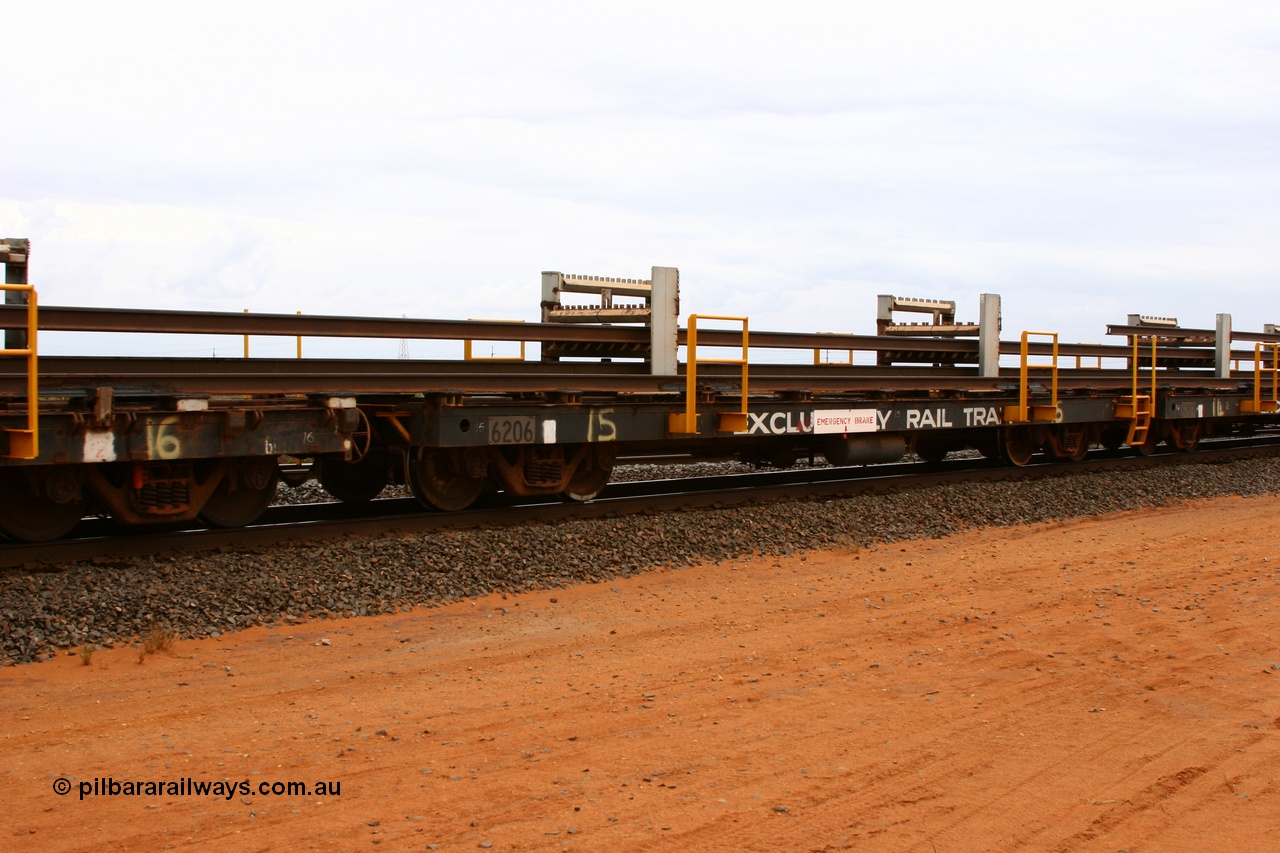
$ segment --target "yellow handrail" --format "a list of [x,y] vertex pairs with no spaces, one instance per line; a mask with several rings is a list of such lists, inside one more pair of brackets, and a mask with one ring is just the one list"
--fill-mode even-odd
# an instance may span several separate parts
[[[250,356],[250,335],[246,332],[243,336],[243,350],[244,358],[248,359]],[[296,338],[296,358],[301,359],[303,356],[303,337],[299,334]],[[244,314],[250,313],[250,309],[244,308]],[[294,312],[298,315],[302,314],[301,309]]]
[[26,430],[16,429],[5,429],[9,439],[8,458],[33,459],[38,458],[38,410],[39,406],[38,385],[37,335],[38,321],[38,303],[36,290],[32,284],[0,284],[0,290],[24,292],[28,293],[27,306],[27,340],[25,349],[0,349],[0,357],[23,357],[27,358],[28,384],[28,426]]
[[[1280,406],[1280,343],[1255,343],[1254,356],[1254,397],[1252,401],[1242,401],[1241,406],[1241,413],[1275,413]],[[1272,383],[1271,398],[1265,401],[1262,397],[1263,371],[1271,373]],[[1263,355],[1265,347],[1271,350],[1271,367],[1263,368]]]
[[[464,346],[464,361],[471,361],[521,362],[525,360],[526,354],[526,341],[520,340],[520,357],[476,356],[473,352],[473,339],[468,338],[463,340]],[[488,320],[484,322],[498,322],[523,323],[525,320]],[[470,318],[474,321],[478,318]]]
[[[851,366],[854,362],[854,349],[849,349],[845,350],[848,356],[847,360],[840,361],[836,361],[829,359],[823,360],[822,356],[823,348],[813,348],[813,364],[816,366],[826,365],[845,366]],[[831,332],[818,332],[819,335],[834,335],[839,333]],[[824,350],[829,354],[838,350],[828,349]]]
[[[1056,421],[1058,417],[1058,366],[1059,354],[1058,333],[1052,332],[1024,331],[1021,336],[1020,363],[1019,402],[1017,406],[1010,406],[1005,408],[1005,422],[1028,422],[1034,420]],[[1051,400],[1048,406],[1030,406],[1029,401],[1029,340],[1031,336],[1040,336],[1052,338],[1052,365],[1038,365],[1035,367],[1048,367],[1051,371]]]
[[742,323],[742,355],[740,359],[701,359],[703,364],[740,364],[742,368],[741,375],[741,409],[737,412],[721,412],[716,430],[724,432],[744,432],[747,427],[748,397],[748,361],[749,341],[748,318],[744,316],[712,315],[690,315],[687,332],[686,397],[686,412],[669,414],[669,432],[675,434],[694,434],[698,432],[698,418],[696,410],[697,380],[697,323],[699,319]]
[[[1139,337],[1135,335],[1133,339],[1132,374],[1132,396],[1135,402],[1138,398],[1139,360]],[[1158,340],[1155,335],[1150,335],[1151,347],[1151,379],[1150,400],[1154,402],[1156,395],[1156,386],[1157,348]]]

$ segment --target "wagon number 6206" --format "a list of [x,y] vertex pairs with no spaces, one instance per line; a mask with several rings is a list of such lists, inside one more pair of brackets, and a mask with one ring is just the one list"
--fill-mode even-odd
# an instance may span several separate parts
[[489,418],[489,444],[515,444],[536,443],[535,416],[495,416]]

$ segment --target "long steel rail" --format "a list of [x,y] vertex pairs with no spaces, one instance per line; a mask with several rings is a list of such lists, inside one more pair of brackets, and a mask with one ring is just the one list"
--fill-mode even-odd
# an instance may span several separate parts
[[[644,363],[620,361],[549,362],[232,358],[107,358],[45,355],[41,357],[40,394],[73,396],[107,384],[119,390],[118,397],[172,394],[257,395],[322,393],[397,394],[442,391],[464,393],[515,393],[570,390],[593,393],[674,394],[683,391],[679,376],[650,376]],[[645,346],[648,331],[634,326],[147,310],[43,306],[40,315],[41,331],[477,340]],[[1017,384],[1017,368],[1006,368],[996,377],[977,376],[978,341],[971,339],[751,331],[751,351],[857,351],[904,362],[890,365],[750,363],[752,392],[869,393],[908,391],[1005,393]],[[1153,350],[1163,382],[1171,387],[1232,391],[1250,384],[1252,375],[1241,370],[1224,379],[1214,376],[1213,330],[1156,329],[1139,326],[1110,326],[1107,333],[1128,336],[1157,335],[1158,346]],[[1126,365],[1131,354],[1128,345],[1058,344],[1060,385],[1067,392],[1123,389],[1132,370],[1088,367],[1085,360],[1112,359]],[[0,360],[0,395],[19,398],[26,394],[26,370],[9,360]],[[706,328],[698,333],[702,346],[740,347],[740,333]],[[710,363],[700,366],[701,379],[728,387],[736,381],[730,369]],[[0,305],[0,327],[15,326],[25,318],[23,305]],[[1233,340],[1280,343],[1280,334],[1233,332]],[[1031,342],[1028,354],[1044,358],[1054,352],[1051,344]],[[1019,354],[1019,341],[1002,341],[999,348],[1003,355]],[[1231,359],[1252,363],[1253,352],[1231,351]],[[680,342],[686,342],[687,330],[679,331]]]
[[[112,386],[117,398],[178,394],[209,395],[344,393],[363,395],[429,393],[502,393],[574,391],[608,394],[683,394],[683,373],[671,377],[646,375],[621,369],[548,371],[534,362],[527,367],[508,365],[502,370],[464,368],[464,363],[454,363],[450,372],[435,366],[419,371],[390,362],[267,362],[249,367],[250,362],[176,361],[135,370],[123,362],[115,367],[100,363],[85,366],[46,356],[40,378],[41,395],[81,396],[97,386]],[[993,378],[940,370],[879,369],[816,371],[812,366],[751,366],[751,394],[802,392],[825,394],[916,392],[1016,393],[1018,382],[1016,368]],[[1125,390],[1132,379],[1129,371],[1088,371],[1058,374],[1062,391],[1076,392]],[[1160,379],[1160,385],[1233,392],[1251,386],[1251,374],[1219,379],[1208,373],[1186,371]],[[699,384],[739,388],[737,374],[714,364],[699,367]],[[0,394],[25,395],[26,376],[0,370]]]
[[[137,333],[386,338],[457,340],[468,338],[489,340],[562,341],[647,344],[647,331],[634,326],[597,324],[526,323],[495,320],[453,320],[356,316],[218,312],[54,306],[41,307],[41,330]],[[909,350],[913,348],[977,355],[977,341],[973,339],[752,331],[752,346],[803,349],[828,349]],[[1113,324],[1107,327],[1108,335],[1153,335],[1170,344],[1183,341],[1212,349],[1216,331]],[[25,306],[0,304],[0,326],[20,326],[24,321]],[[739,337],[729,330],[703,330],[700,334],[709,346],[732,345]],[[1280,343],[1280,333],[1232,331],[1233,340]],[[1091,355],[1117,349],[1113,345],[1075,344],[1063,355]],[[1016,353],[1017,342],[1003,342],[1001,352]],[[1171,346],[1171,352],[1183,352],[1178,346]]]

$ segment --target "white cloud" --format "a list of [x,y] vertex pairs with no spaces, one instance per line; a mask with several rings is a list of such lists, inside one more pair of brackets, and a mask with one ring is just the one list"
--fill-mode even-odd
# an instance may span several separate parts
[[1280,221],[1280,8],[1268,3],[541,3],[205,4],[48,2],[22,11],[20,33],[0,56],[9,119],[0,166],[0,232],[35,240],[33,272],[47,302],[203,309],[535,318],[542,268],[640,277],[655,263],[681,267],[685,312],[752,313],[754,328],[871,330],[878,291],[959,298],[963,313],[976,314],[978,292],[1004,294],[1007,332],[1061,322],[1064,338],[1094,340],[1127,310],[1172,314],[1197,326],[1228,310],[1248,329],[1277,320],[1275,234]]

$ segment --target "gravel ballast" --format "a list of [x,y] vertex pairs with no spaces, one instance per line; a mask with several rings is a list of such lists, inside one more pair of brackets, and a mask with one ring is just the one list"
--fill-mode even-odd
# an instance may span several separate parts
[[752,555],[788,555],[835,546],[861,546],[907,539],[934,538],[977,528],[1042,522],[1221,496],[1257,496],[1280,491],[1280,460],[1267,458],[1220,464],[1190,464],[1143,471],[1081,474],[1019,482],[962,484],[835,500],[791,501],[724,509],[703,509],[648,515],[275,547],[254,551],[127,559],[68,567],[65,571],[0,577],[0,660],[7,664],[34,662],[63,649],[135,641],[157,625],[184,637],[212,636],[264,623],[387,613],[422,605],[437,605],[496,592],[517,593],[629,576],[660,566],[690,566]]

